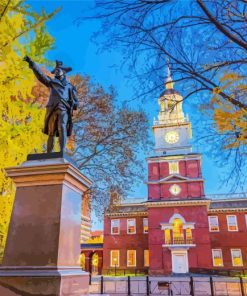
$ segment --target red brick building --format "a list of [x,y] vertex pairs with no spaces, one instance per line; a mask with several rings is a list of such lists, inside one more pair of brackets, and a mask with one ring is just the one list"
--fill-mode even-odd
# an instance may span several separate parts
[[202,269],[238,269],[247,268],[247,196],[234,195],[220,198],[206,197],[204,193],[204,182],[201,169],[201,154],[193,153],[190,142],[192,135],[191,126],[188,117],[184,116],[182,108],[182,97],[173,87],[173,83],[168,72],[166,89],[161,95],[158,101],[160,108],[158,119],[154,120],[153,131],[155,140],[154,155],[147,158],[148,172],[147,184],[148,188],[148,197],[146,201],[127,204],[123,203],[114,210],[105,213],[104,227],[103,272],[113,269],[134,269],[147,271],[151,274],[185,273]]

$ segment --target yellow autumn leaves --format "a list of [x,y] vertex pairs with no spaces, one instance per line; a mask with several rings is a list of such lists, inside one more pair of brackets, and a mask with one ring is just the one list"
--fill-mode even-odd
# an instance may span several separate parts
[[21,164],[30,152],[41,152],[45,141],[45,137],[42,133],[43,120],[44,116],[44,109],[34,103],[32,96],[32,90],[35,84],[35,79],[33,74],[23,60],[23,57],[27,54],[33,57],[39,62],[44,62],[44,53],[52,47],[53,40],[46,30],[44,24],[45,21],[52,17],[54,13],[48,15],[44,11],[39,15],[28,6],[21,1],[15,0],[0,0],[0,244],[0,257],[5,241],[14,195],[14,187],[11,181],[6,177],[4,168]]
[[220,80],[221,84],[221,88],[214,89],[213,96],[211,102],[211,106],[214,112],[213,115],[213,120],[214,118],[216,128],[219,134],[226,135],[227,140],[224,146],[224,148],[228,149],[233,148],[237,148],[242,145],[247,145],[247,109],[241,108],[222,98],[219,94],[221,92],[227,92],[229,97],[236,99],[241,102],[246,104],[247,100],[247,86],[245,83],[244,78],[235,73],[225,73]]

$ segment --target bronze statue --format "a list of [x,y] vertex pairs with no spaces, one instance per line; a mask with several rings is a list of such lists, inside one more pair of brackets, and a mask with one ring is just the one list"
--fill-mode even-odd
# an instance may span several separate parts
[[47,148],[47,153],[52,152],[54,147],[54,141],[56,136],[59,137],[60,151],[65,152],[66,145],[67,141],[67,136],[71,136],[73,123],[72,122],[73,110],[76,110],[79,104],[77,96],[76,88],[66,80],[66,73],[72,70],[72,68],[63,66],[63,63],[60,61],[56,61],[56,68],[50,72],[56,77],[52,78],[44,74],[35,62],[29,57],[25,55],[24,61],[28,62],[30,67],[33,71],[38,80],[46,86],[50,88],[50,94],[48,102],[46,108],[46,112],[44,128],[43,132],[48,135]]

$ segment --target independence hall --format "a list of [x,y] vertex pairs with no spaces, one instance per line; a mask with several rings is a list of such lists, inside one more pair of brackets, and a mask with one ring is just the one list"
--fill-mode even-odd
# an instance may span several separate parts
[[184,115],[182,108],[182,97],[179,92],[174,89],[172,80],[168,72],[165,91],[161,95],[158,101],[160,108],[157,120],[152,125],[155,143],[153,155],[147,158],[148,172],[147,182],[148,190],[148,199],[142,202],[124,203],[115,206],[113,210],[109,210],[105,213],[104,224],[103,264],[102,274],[107,273],[111,270],[137,270],[144,271],[152,275],[174,274],[215,270],[226,270],[247,269],[247,196],[243,194],[225,196],[204,196],[204,181],[201,168],[201,154],[193,153],[190,142],[192,137],[191,124],[188,117]]

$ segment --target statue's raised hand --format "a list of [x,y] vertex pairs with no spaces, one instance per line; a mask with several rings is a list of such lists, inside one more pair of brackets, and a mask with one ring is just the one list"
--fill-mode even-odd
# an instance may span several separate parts
[[23,59],[23,61],[25,61],[29,63],[33,61],[32,60],[30,57],[26,55]]

